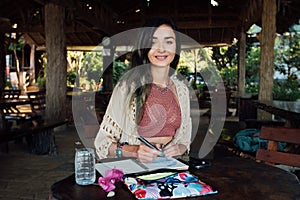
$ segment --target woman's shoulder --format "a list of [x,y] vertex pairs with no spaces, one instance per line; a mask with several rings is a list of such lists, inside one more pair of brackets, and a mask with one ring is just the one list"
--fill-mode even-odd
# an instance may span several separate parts
[[184,80],[182,80],[178,79],[176,75],[174,75],[170,77],[173,82],[177,88],[180,87],[180,88],[188,90],[188,86],[186,84]]
[[114,88],[113,92],[116,93],[121,93],[123,95],[128,94],[130,86],[128,85],[126,81],[119,81],[114,87]]

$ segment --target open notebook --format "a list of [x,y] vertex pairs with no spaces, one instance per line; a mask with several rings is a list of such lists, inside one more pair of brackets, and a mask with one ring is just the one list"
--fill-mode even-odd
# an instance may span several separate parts
[[121,169],[125,175],[127,174],[144,172],[157,170],[158,169],[172,169],[183,170],[187,170],[189,166],[185,164],[174,158],[157,157],[153,162],[147,163],[143,163],[131,158],[130,159],[118,160],[96,163],[95,167],[98,172],[103,176],[105,176],[105,170],[109,170],[114,168]]

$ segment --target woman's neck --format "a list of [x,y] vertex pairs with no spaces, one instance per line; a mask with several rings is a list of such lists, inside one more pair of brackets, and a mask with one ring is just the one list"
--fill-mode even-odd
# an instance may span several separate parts
[[162,86],[167,86],[169,82],[169,67],[160,68],[156,67],[151,67],[151,71],[153,79],[153,83],[158,84]]

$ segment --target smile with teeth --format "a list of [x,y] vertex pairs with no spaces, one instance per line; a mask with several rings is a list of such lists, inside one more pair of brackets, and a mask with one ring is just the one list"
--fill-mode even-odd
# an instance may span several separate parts
[[155,56],[156,59],[160,60],[164,60],[169,56],[164,55],[166,56],[160,55],[159,56]]

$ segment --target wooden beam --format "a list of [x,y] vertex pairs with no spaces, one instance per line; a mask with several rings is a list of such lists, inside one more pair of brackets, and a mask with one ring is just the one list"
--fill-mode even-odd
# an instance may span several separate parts
[[[238,26],[239,24],[239,22],[230,20],[212,20],[210,23],[207,19],[205,20],[186,21],[178,21],[177,24],[178,28],[181,29],[201,29],[220,28],[234,28]],[[123,27],[128,29],[133,28],[141,27],[142,24],[140,22],[136,22],[130,23],[130,22],[124,26]],[[122,28],[121,24],[120,27]]]
[[84,5],[76,4],[77,8],[75,9],[76,15],[75,19],[77,19],[84,23],[87,23],[87,27],[88,26],[92,29],[97,30],[103,34],[108,35],[112,35],[114,32],[116,24],[113,23],[114,18],[116,18],[116,14],[108,7],[103,3],[97,3],[99,4],[94,4],[90,5],[93,7],[89,8]]
[[[9,33],[17,32],[20,33],[43,33],[45,32],[44,27],[43,25],[23,25],[25,26],[20,26],[16,29],[14,29],[10,27],[1,27],[0,25],[0,32]],[[77,26],[75,27],[71,25],[66,25],[65,29],[65,33],[88,32],[94,32],[100,34],[96,29],[94,29],[90,26],[87,25],[89,24],[85,24],[76,20],[74,22],[81,26]]]
[[241,15],[240,16],[242,24],[241,24],[244,28],[245,31],[247,31],[253,24],[258,22],[261,17],[262,9],[262,0],[250,0],[249,2],[248,0],[248,5],[244,7],[245,8],[241,11]]

